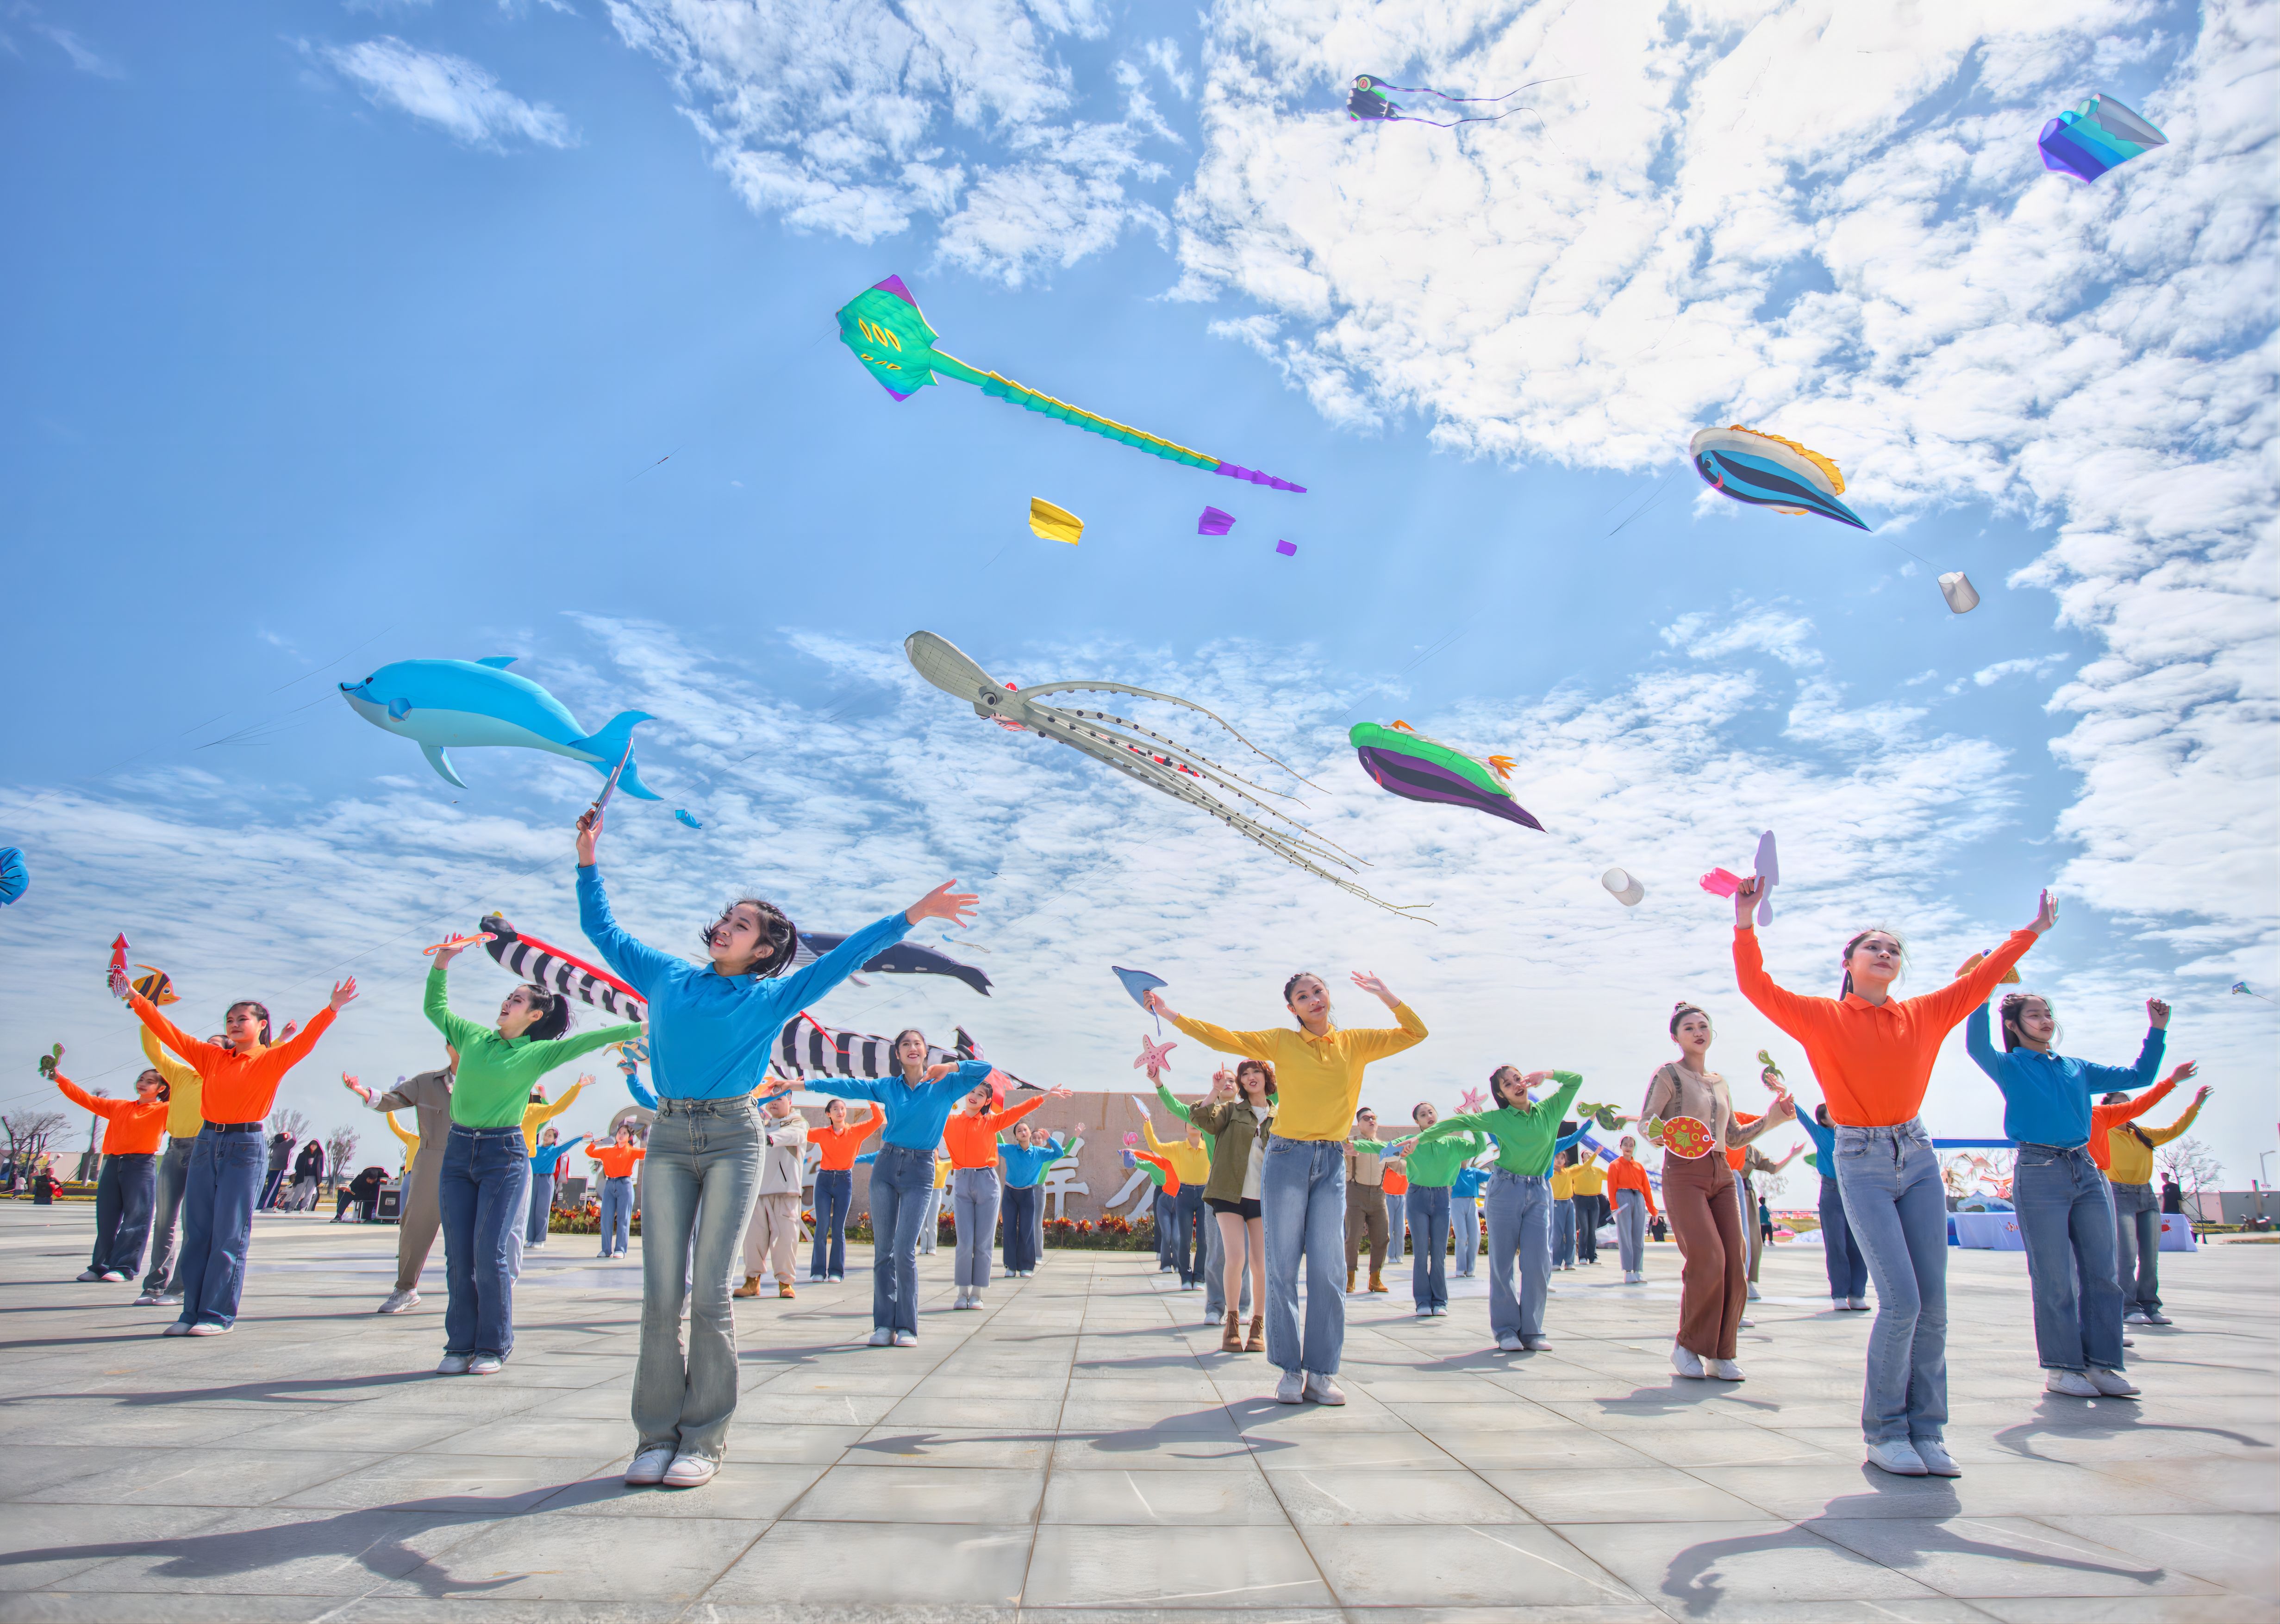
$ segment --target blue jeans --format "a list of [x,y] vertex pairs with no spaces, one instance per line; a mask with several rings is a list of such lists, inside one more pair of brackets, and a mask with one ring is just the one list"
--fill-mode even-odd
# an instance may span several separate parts
[[874,1328],[916,1333],[917,1256],[921,1228],[935,1206],[933,1153],[890,1144],[877,1152],[869,1185],[870,1216],[874,1239]]
[[1448,1188],[1413,1185],[1405,1200],[1407,1218],[1418,1228],[1413,1255],[1413,1299],[1419,1311],[1447,1306],[1446,1257],[1452,1197]]
[[814,1230],[810,1271],[811,1279],[843,1278],[845,1268],[845,1229],[851,1206],[852,1169],[820,1169],[815,1175],[813,1192]]
[[1183,1182],[1180,1194],[1172,1199],[1172,1258],[1184,1285],[1198,1283],[1203,1267],[1205,1247],[1202,1227],[1212,1220],[1203,1206],[1203,1186]]
[[[1297,1140],[1274,1135],[1263,1158],[1260,1187],[1267,1279],[1264,1297],[1267,1358],[1279,1369],[1335,1376],[1341,1363],[1344,1329],[1344,1259],[1345,1221],[1345,1143],[1342,1141]],[[1306,1269],[1306,1309],[1302,1336],[1298,1305],[1298,1273],[1302,1258]]]
[[1172,1255],[1174,1227],[1174,1198],[1166,1194],[1162,1187],[1159,1186],[1154,1193],[1152,1208],[1157,1239],[1157,1259],[1159,1272],[1177,1268]]
[[1869,1335],[1862,1414],[1863,1435],[1869,1443],[1943,1438],[1947,1412],[1945,1358],[1947,1255],[1945,1189],[1928,1132],[1920,1119],[1895,1127],[1839,1127],[1837,1131],[1838,1180],[1852,1237],[1864,1255],[1876,1289],[1879,1307]]
[[1041,1200],[1036,1185],[1020,1187],[1006,1185],[1002,1190],[1003,1241],[1003,1265],[1009,1275],[1035,1269],[1037,1260],[1037,1223]]
[[1832,1300],[1866,1297],[1868,1282],[1868,1261],[1852,1236],[1837,1179],[1826,1175],[1820,1180],[1819,1209],[1829,1295]]
[[2161,1306],[2158,1288],[2158,1251],[2161,1230],[2158,1197],[2150,1183],[2127,1184],[2111,1184],[2111,1202],[2116,1227],[2115,1243],[2116,1275],[2124,1302],[2124,1312],[2155,1312]]
[[1407,1192],[1389,1193],[1384,1196],[1388,1227],[1388,1262],[1399,1262],[1406,1255],[1405,1243]]
[[2123,1291],[2116,1278],[2114,1218],[2107,1195],[2105,1173],[2095,1166],[2085,1145],[2063,1150],[2045,1145],[2021,1143],[2014,1164],[2013,1201],[2027,1256],[2039,1363],[2043,1368],[2083,1373],[2090,1365],[2119,1371],[2123,1367],[2122,1337]]
[[1549,1223],[1550,1230],[1551,1262],[1553,1266],[1575,1264],[1577,1254],[1575,1203],[1571,1198],[1554,1200],[1551,1203]]
[[114,1271],[131,1277],[140,1269],[151,1221],[158,1158],[155,1153],[105,1155],[98,1177],[96,1205],[95,1242],[90,1266],[97,1272]]
[[630,1220],[635,1201],[633,1178],[628,1175],[605,1179],[602,1189],[598,1226],[604,1255],[622,1255],[628,1250]]
[[183,1205],[181,1266],[179,1277],[182,1303],[180,1322],[234,1325],[242,1294],[253,1210],[266,1170],[266,1151],[259,1134],[218,1133],[210,1124],[194,1143]]
[[1514,1335],[1524,1340],[1542,1335],[1556,1211],[1572,1212],[1571,1204],[1552,1201],[1548,1177],[1519,1175],[1499,1169],[1492,1175],[1485,1193],[1491,1331],[1499,1342]]
[[[762,1146],[758,1112],[748,1098],[695,1099],[661,1099],[644,1159],[644,1251],[643,1319],[631,1407],[640,1450],[662,1449],[719,1462],[737,1402],[739,1376],[731,1289],[757,1197]],[[685,1353],[681,1333],[685,1304],[689,1331]]]
[[1480,1213],[1478,1198],[1475,1197],[1457,1197],[1452,1192],[1451,1207],[1455,1232],[1455,1274],[1469,1279],[1475,1274],[1480,1251]]
[[171,1288],[176,1274],[178,1219],[187,1187],[189,1162],[197,1137],[173,1139],[158,1161],[150,1268],[142,1282],[145,1293],[165,1293]]
[[445,1321],[446,1355],[508,1357],[513,1343],[512,1242],[527,1220],[531,1170],[520,1127],[477,1129],[454,1124],[446,1140],[438,1205],[446,1248],[447,1302]]

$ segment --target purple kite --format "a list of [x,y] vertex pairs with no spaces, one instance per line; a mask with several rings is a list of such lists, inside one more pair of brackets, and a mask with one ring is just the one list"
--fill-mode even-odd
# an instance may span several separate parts
[[1213,506],[1206,506],[1198,520],[1198,535],[1221,535],[1228,534],[1236,520],[1233,516]]

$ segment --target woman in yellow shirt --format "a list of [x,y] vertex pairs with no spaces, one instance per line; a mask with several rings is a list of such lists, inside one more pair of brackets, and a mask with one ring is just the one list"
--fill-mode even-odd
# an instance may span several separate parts
[[[1331,1023],[1329,986],[1313,973],[1300,973],[1286,981],[1282,993],[1296,1026],[1240,1033],[1178,1015],[1152,990],[1147,1003],[1187,1035],[1216,1051],[1267,1061],[1274,1067],[1279,1102],[1260,1181],[1268,1279],[1265,1293],[1267,1358],[1283,1372],[1275,1394],[1278,1402],[1342,1405],[1345,1399],[1333,1379],[1342,1359],[1345,1299],[1340,1288],[1344,1238],[1345,1144],[1368,1064],[1412,1047],[1429,1035],[1424,1023],[1375,975],[1355,972],[1352,983],[1386,1004],[1399,1023],[1396,1028],[1342,1029]],[[1309,1279],[1304,1333],[1298,1316],[1298,1274],[1303,1258]]]
[[1572,1271],[1575,1266],[1577,1252],[1577,1228],[1575,1200],[1575,1153],[1571,1148],[1558,1151],[1551,1180],[1551,1217],[1552,1266],[1555,1271]]

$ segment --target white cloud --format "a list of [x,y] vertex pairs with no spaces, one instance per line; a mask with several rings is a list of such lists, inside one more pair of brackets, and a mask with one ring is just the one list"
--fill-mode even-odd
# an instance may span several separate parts
[[[2280,574],[2274,204],[2280,65],[2268,5],[2215,0],[2183,42],[2159,34],[2147,0],[1922,8],[1622,0],[1590,7],[1516,0],[1385,6],[1358,0],[1225,0],[1206,20],[1202,158],[1177,207],[1184,297],[1236,301],[1238,313],[1213,326],[1270,358],[1335,426],[1365,428],[1413,410],[1452,450],[1631,470],[1669,466],[1701,423],[1741,420],[1794,437],[1837,458],[1861,506],[1892,530],[1964,503],[1988,503],[2058,533],[2009,586],[2053,593],[2059,619],[2104,643],[2052,702],[2074,725],[2053,747],[2083,787],[2056,827],[2074,852],[2062,882],[2220,958],[2280,946]],[[2131,98],[2171,142],[2087,186],[2044,172],[2033,142],[2042,120],[2127,69]],[[1542,114],[1455,131],[1350,124],[1338,93],[1357,65],[1477,93],[1563,74],[1525,96]],[[2004,567],[1985,548],[1915,527],[1910,548],[1988,579]],[[1990,682],[2022,668],[1994,659],[1970,681]]]
[[29,26],[32,31],[44,37],[64,52],[76,70],[97,77],[117,79],[124,77],[124,70],[88,43],[72,30],[35,20]]
[[1095,38],[1106,29],[1098,6],[1013,0],[940,0],[902,6],[878,0],[610,0],[610,14],[622,40],[663,63],[714,161],[749,206],[803,230],[826,231],[866,243],[903,233],[922,219],[940,219],[939,252],[946,262],[1016,285],[1113,245],[1130,228],[1167,235],[1165,216],[1130,188],[1165,178],[1160,166],[1137,155],[1143,137],[1175,140],[1135,74],[1116,74],[1126,117],[1110,123],[1075,118],[1080,90],[1055,47],[1061,38]]
[[1822,657],[1812,643],[1814,622],[1802,615],[1775,608],[1753,609],[1745,605],[1725,616],[1702,612],[1687,613],[1659,634],[1666,645],[1695,659],[1716,658],[1750,649],[1764,652],[1796,669],[1820,666]]
[[1951,695],[1961,693],[1968,683],[1983,689],[2012,676],[2033,676],[2040,674],[2064,662],[2064,655],[2050,655],[2039,657],[2013,658],[1994,663],[1973,672],[1968,679],[1960,679],[1948,685],[1945,691]]
[[559,149],[576,144],[566,118],[546,104],[528,102],[503,89],[492,73],[464,58],[420,49],[387,35],[347,47],[317,47],[315,54],[345,77],[357,83],[375,104],[391,107],[439,126],[466,144],[497,148],[512,139]]

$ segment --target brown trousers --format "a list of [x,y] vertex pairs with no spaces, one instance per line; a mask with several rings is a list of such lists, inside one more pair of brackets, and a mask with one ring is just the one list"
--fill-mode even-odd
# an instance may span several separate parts
[[1367,1232],[1370,1256],[1370,1272],[1373,1276],[1382,1274],[1389,1246],[1389,1219],[1383,1187],[1349,1183],[1346,1189],[1345,1231],[1346,1264],[1350,1274],[1356,1270],[1360,1240]]
[[1663,1205],[1683,1256],[1678,1343],[1704,1359],[1736,1358],[1739,1324],[1746,1300],[1748,1244],[1741,1225],[1733,1175],[1723,1157],[1714,1153],[1691,1161],[1666,1152],[1662,1171]]

